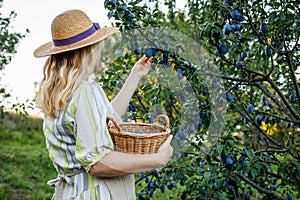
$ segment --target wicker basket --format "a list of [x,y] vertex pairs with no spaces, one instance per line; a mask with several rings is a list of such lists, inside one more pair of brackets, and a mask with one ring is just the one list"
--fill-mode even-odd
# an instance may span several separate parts
[[[166,139],[169,135],[170,132],[169,125],[170,124],[168,116],[164,115],[158,115],[155,119],[153,124],[141,123],[131,123],[127,122],[119,124],[117,124],[115,120],[111,117],[107,117],[107,127],[117,151],[119,151],[134,154],[148,154],[157,152],[157,151],[160,146]],[[165,126],[155,125],[159,118],[165,118]]]

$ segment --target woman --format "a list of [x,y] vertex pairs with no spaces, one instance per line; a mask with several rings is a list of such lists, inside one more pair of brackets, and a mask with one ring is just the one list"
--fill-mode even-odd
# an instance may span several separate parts
[[162,144],[157,153],[151,154],[128,154],[114,151],[112,142],[106,127],[106,117],[110,116],[121,122],[120,118],[125,112],[131,98],[141,78],[149,72],[152,59],[144,56],[136,63],[118,95],[110,103],[100,86],[88,79],[99,64],[102,40],[117,32],[118,28],[100,28],[98,24],[92,23],[85,13],[79,10],[69,10],[57,16],[53,21],[51,26],[52,36],[52,41],[41,46],[35,50],[34,55],[38,57],[49,56],[44,66],[44,77],[40,85],[39,100],[41,108],[45,115],[43,128],[49,155],[58,173],[58,178],[47,183],[55,187],[54,199],[101,199],[106,200],[111,199],[120,200],[124,199],[129,200],[135,199],[135,195],[133,174],[146,171],[164,166],[171,158],[173,150],[170,144],[172,137],[170,137]]

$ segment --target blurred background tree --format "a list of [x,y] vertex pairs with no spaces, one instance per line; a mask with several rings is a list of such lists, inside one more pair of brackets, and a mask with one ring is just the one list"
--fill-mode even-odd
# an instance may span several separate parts
[[[0,71],[3,71],[5,67],[6,66],[10,63],[13,57],[17,52],[17,48],[19,44],[21,39],[25,37],[25,34],[12,31],[13,26],[12,24],[14,21],[17,15],[17,13],[13,11],[10,12],[9,16],[3,16],[1,10],[0,11]],[[10,91],[7,90],[7,86],[3,85],[1,82],[1,76],[0,79],[0,121],[1,123],[3,118],[5,107],[7,108],[7,100],[11,95],[10,96]],[[16,110],[17,111],[25,111],[27,106],[31,106],[30,105],[26,105],[23,103],[16,103],[12,105],[12,109]],[[0,10],[2,7],[3,0],[0,0]],[[27,33],[30,30],[26,30]]]
[[[111,98],[121,87],[132,66],[142,54],[154,55],[153,70],[136,91],[124,119],[151,122],[156,114],[165,113],[170,117],[172,132],[175,136],[173,144],[178,146],[175,152],[175,158],[167,167],[140,175],[136,182],[138,197],[142,199],[157,199],[169,190],[175,190],[173,199],[299,199],[300,183],[298,175],[300,171],[299,158],[299,125],[300,121],[299,106],[300,102],[299,83],[299,65],[300,55],[299,48],[300,6],[297,0],[271,1],[267,0],[253,1],[219,0],[214,1],[194,0],[179,1],[171,0],[107,0],[103,3],[109,12],[108,16],[120,30],[124,34],[120,43],[114,44],[114,58],[103,56],[103,63],[109,66],[96,77]],[[207,140],[213,132],[210,125],[216,121],[220,123],[221,130],[216,129],[213,142]],[[192,107],[198,109],[188,109],[192,98]],[[122,45],[127,47],[119,49]]]

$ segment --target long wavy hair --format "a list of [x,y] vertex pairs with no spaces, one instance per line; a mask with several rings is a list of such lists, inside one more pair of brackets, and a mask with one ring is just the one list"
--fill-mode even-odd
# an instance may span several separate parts
[[66,102],[71,95],[74,90],[78,87],[81,82],[88,79],[90,75],[94,72],[95,68],[99,65],[100,56],[102,45],[102,41],[97,43],[89,46],[74,50],[53,55],[48,58],[44,65],[43,72],[44,76],[41,82],[39,90],[38,99],[38,104],[42,111],[45,115],[54,118],[56,117],[56,112],[64,109],[66,105]]

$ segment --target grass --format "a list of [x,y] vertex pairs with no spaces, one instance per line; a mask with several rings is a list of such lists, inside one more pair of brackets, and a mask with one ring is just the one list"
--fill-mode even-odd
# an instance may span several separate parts
[[56,178],[56,173],[48,156],[42,131],[42,119],[21,118],[19,115],[9,114],[4,116],[5,117],[0,127],[0,200],[27,199],[33,200],[38,199],[51,199],[54,189],[46,184],[49,179]]

